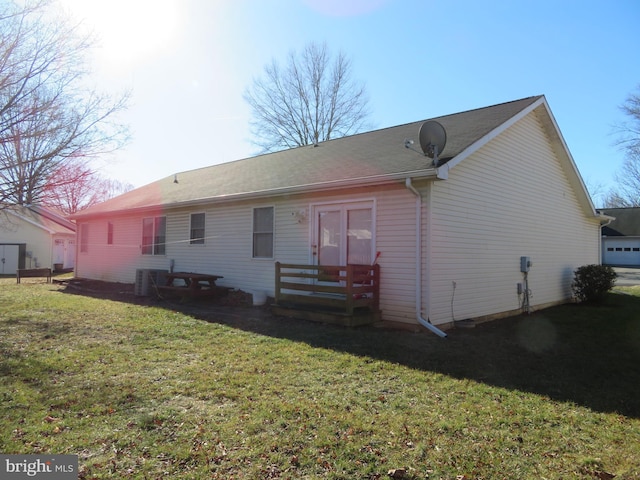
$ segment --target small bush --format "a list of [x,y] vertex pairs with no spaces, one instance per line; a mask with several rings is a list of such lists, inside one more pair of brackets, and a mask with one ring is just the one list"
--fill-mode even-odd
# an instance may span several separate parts
[[574,273],[574,279],[572,283],[572,289],[578,301],[598,303],[603,301],[607,293],[613,288],[617,275],[613,268],[609,266],[592,264],[579,267]]

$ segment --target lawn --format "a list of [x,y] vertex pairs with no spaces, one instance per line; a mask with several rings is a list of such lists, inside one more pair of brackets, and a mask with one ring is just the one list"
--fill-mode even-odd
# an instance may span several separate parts
[[206,304],[136,303],[131,295],[74,294],[59,286],[33,282],[17,285],[13,279],[0,279],[0,453],[78,454],[81,478],[290,479],[481,479],[640,478],[640,287],[633,287],[611,294],[602,306],[569,305],[452,332],[446,340],[430,334],[369,328],[349,329],[285,319],[267,318],[254,308],[234,308],[213,312]]

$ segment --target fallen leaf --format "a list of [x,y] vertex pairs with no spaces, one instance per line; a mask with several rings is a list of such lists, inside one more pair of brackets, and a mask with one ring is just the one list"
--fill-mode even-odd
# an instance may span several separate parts
[[595,471],[597,472],[593,472],[593,475],[597,477],[598,479],[603,480],[609,480],[613,479],[617,475],[602,471]]
[[399,468],[395,469],[390,469],[388,472],[388,476],[394,479],[401,479],[405,478],[406,474],[407,473],[405,468]]

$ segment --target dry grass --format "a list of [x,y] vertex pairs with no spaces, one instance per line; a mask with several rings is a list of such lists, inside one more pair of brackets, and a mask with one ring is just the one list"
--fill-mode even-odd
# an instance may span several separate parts
[[213,309],[205,305],[136,304],[130,295],[92,293],[93,297],[66,293],[62,287],[33,283],[17,286],[10,280],[0,280],[0,450],[4,453],[63,453],[80,455],[81,478],[247,478],[310,478],[355,479],[405,478],[481,479],[486,478],[640,478],[640,419],[640,290],[631,288],[610,296],[605,306],[593,307],[570,305],[451,333],[446,341],[426,333],[341,328],[283,319],[268,319],[253,308]]

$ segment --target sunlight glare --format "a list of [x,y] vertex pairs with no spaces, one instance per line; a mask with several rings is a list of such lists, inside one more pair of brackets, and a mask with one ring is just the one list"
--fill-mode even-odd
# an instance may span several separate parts
[[180,24],[180,2],[173,0],[121,0],[99,1],[73,0],[60,0],[60,5],[97,37],[97,60],[101,67],[110,70],[123,70],[173,48],[178,40]]

